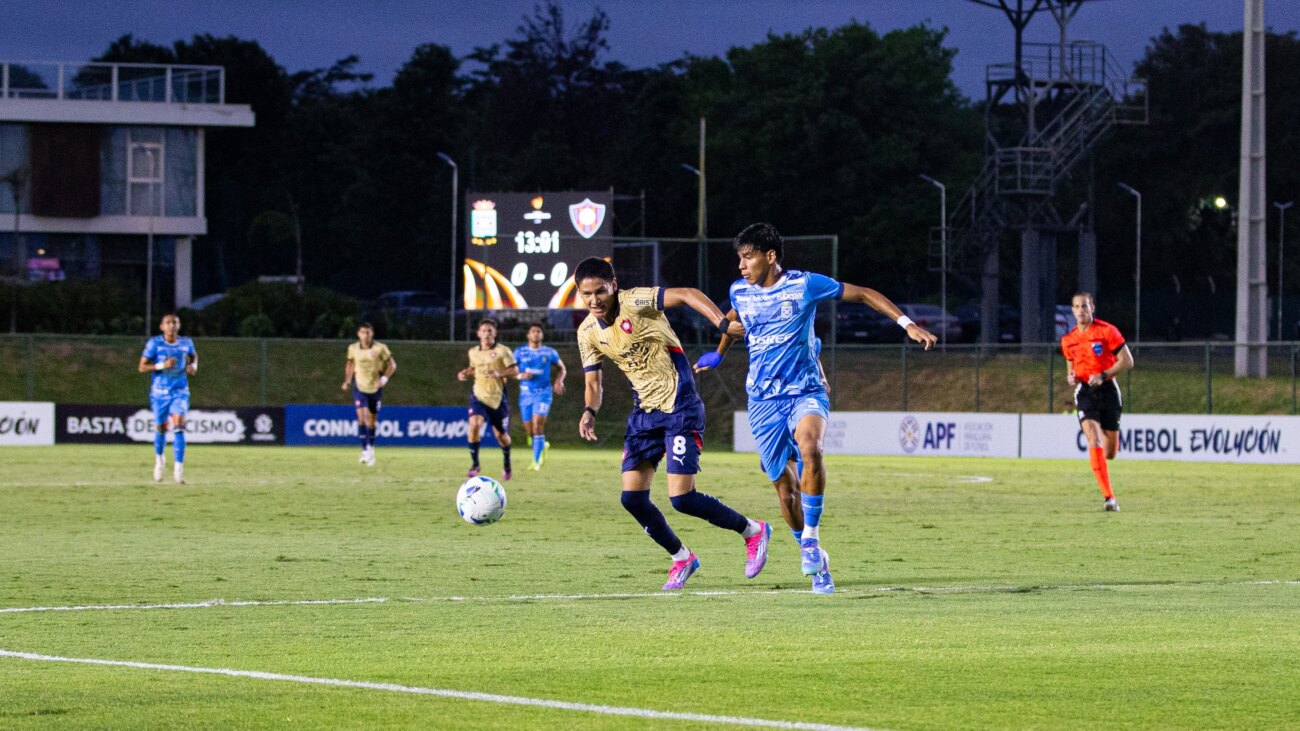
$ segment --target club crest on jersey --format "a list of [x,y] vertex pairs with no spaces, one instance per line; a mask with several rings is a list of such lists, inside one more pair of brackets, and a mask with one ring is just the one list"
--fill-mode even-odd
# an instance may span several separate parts
[[633,330],[633,326],[629,319],[624,318],[620,321],[619,326],[622,331],[628,334],[631,334]]
[[780,308],[779,317],[782,319],[790,319],[794,313],[794,307],[792,302],[788,301],[782,301]]
[[1103,354],[1103,345],[1097,342],[1091,343],[1092,350],[1095,355],[1100,356]]
[[582,202],[570,205],[569,210],[570,219],[576,231],[585,239],[590,239],[600,228],[605,217],[606,205],[595,203],[586,197]]

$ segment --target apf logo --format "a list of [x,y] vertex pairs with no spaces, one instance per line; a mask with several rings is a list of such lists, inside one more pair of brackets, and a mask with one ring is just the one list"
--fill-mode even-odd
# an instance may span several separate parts
[[899,438],[900,444],[904,451],[908,453],[914,452],[920,444],[921,434],[921,428],[919,422],[911,415],[905,417],[900,423],[899,430]]
[[577,232],[585,239],[590,239],[600,228],[605,217],[606,205],[595,203],[586,197],[582,202],[568,206],[570,219]]

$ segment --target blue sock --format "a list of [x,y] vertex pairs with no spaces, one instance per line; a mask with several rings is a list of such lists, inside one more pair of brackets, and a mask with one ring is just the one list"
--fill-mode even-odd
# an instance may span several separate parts
[[358,428],[357,432],[361,447],[364,451],[368,446],[368,428],[365,424],[358,423]]
[[377,432],[377,424],[367,428],[367,446],[373,449]]
[[535,462],[540,460],[545,444],[545,436],[538,434],[533,439],[533,459]]
[[649,491],[625,491],[621,495],[622,505],[637,521],[648,535],[671,555],[675,554],[682,549],[682,543],[668,525],[662,513],[650,499]]
[[186,434],[184,428],[178,428],[174,430],[174,439],[173,448],[174,460],[176,464],[183,464],[186,446]]
[[468,447],[471,455],[473,467],[480,467],[479,455],[480,447],[481,442],[473,442],[468,444]]
[[[817,532],[823,510],[824,495],[811,495],[804,492],[801,496],[801,502],[805,526],[804,538],[816,540]],[[808,529],[813,529],[810,536]]]
[[154,439],[154,447],[156,456],[160,457],[163,456],[166,442],[166,433],[162,431],[156,431]]
[[696,490],[684,494],[672,497],[671,501],[674,508],[680,512],[705,520],[718,527],[742,533],[748,525],[748,520],[743,516],[714,497]]
[[797,544],[801,545],[802,539],[802,530],[791,529],[792,535]]

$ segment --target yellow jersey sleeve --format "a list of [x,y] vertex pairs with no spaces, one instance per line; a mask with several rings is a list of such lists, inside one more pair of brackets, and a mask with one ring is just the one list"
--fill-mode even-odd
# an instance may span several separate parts
[[606,356],[598,349],[595,335],[600,326],[593,316],[589,315],[580,325],[577,335],[577,342],[581,361],[584,373],[601,369]]

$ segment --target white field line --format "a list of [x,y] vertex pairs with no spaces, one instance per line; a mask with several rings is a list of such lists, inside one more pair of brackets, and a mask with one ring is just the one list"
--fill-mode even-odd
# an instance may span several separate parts
[[[558,601],[611,600],[628,599],[670,599],[678,597],[761,596],[812,594],[808,589],[774,589],[770,590],[732,590],[669,592],[566,594],[530,594],[473,596],[455,595],[424,597],[379,597],[303,600],[230,600],[218,599],[189,603],[46,606],[0,608],[0,614],[21,613],[185,609],[232,607],[292,606],[404,603]],[[973,593],[1126,589],[1155,589],[1275,585],[1286,586],[1300,586],[1300,580],[1257,580],[1241,582],[1120,583],[935,586],[892,586],[858,589],[840,589],[838,595],[853,595],[917,593]]]
[[0,657],[37,661],[67,663],[201,674],[320,685],[432,696],[511,705],[538,707],[556,710],[584,712],[605,715],[767,728],[788,729],[799,731],[873,731],[865,728],[826,724],[670,711],[580,703],[506,695],[371,682],[220,668],[213,668],[89,658],[75,658],[4,650],[0,650]]
[[391,600],[381,597],[362,598],[311,600],[273,600],[265,601],[249,600],[229,601],[217,598],[200,602],[184,603],[101,605],[52,606],[0,608],[0,614],[9,613],[60,612],[78,611],[117,610],[190,609],[195,608],[263,606],[318,605],[359,604],[384,603]]

